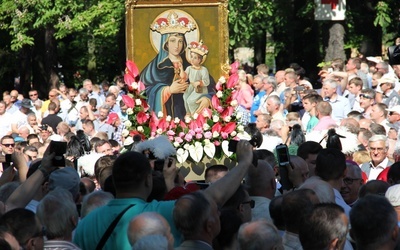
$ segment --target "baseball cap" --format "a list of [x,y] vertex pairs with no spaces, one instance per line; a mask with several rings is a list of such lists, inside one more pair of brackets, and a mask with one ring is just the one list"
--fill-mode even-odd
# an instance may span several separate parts
[[400,184],[397,184],[392,186],[386,191],[385,196],[388,199],[392,206],[397,207],[395,206],[400,206]]
[[112,124],[120,117],[115,113],[111,113],[108,115],[107,124]]
[[74,198],[76,198],[79,192],[80,177],[75,169],[71,167],[63,167],[52,172],[49,177],[49,189],[50,191],[55,189],[59,187],[67,190],[70,191]]

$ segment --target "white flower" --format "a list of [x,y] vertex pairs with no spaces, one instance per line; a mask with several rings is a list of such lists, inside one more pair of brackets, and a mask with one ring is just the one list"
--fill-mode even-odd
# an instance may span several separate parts
[[127,137],[129,135],[129,131],[127,129],[123,129],[122,134],[123,137]]
[[211,143],[212,142],[208,139],[204,139],[204,144],[206,145]]
[[198,118],[198,114],[196,113],[193,114],[193,119],[197,120],[196,119]]
[[180,122],[180,119],[177,117],[175,117],[174,122],[176,124]]
[[189,148],[189,144],[186,144],[182,147],[186,150],[190,149]]
[[131,85],[132,88],[134,89],[138,89],[138,85],[139,86],[137,82],[133,82]]
[[159,117],[157,118],[162,118],[164,115],[162,111],[159,111],[157,115]]
[[222,91],[218,91],[216,94],[217,97],[220,98],[223,96],[223,95]]
[[238,119],[240,119],[243,115],[243,113],[241,112],[237,112],[236,117]]
[[133,109],[132,108],[128,108],[126,111],[126,112],[128,115],[132,115],[133,113]]
[[158,134],[162,134],[163,132],[164,131],[160,128],[156,130],[157,135]]
[[224,119],[225,122],[230,122],[231,121],[231,117],[230,116],[226,116]]
[[166,118],[166,121],[169,122],[173,119],[172,118],[169,114]]
[[239,132],[243,132],[244,130],[244,126],[243,125],[239,125],[238,127],[237,125],[237,129]]
[[213,134],[213,138],[215,138],[219,137],[219,133],[216,131],[214,131]]
[[173,143],[173,144],[175,148],[179,147],[180,143],[176,142]]
[[203,126],[203,130],[206,131],[210,129],[210,126],[206,123],[204,123]]
[[130,145],[134,142],[132,137],[129,137],[125,139],[124,142],[124,146],[126,146]]
[[219,116],[215,115],[213,117],[213,122],[215,123],[219,121]]
[[140,106],[142,103],[143,102],[139,99],[135,99],[136,106]]
[[191,122],[191,118],[188,116],[186,116],[185,119],[185,123],[190,123]]
[[221,76],[218,81],[221,83],[226,83],[226,81],[225,77]]
[[127,120],[124,122],[124,125],[127,127],[131,127],[132,125],[131,121]]
[[143,133],[144,131],[144,130],[142,126],[138,126],[137,129],[137,131]]
[[230,104],[230,105],[234,107],[238,106],[238,102],[235,98],[235,100],[232,100]]
[[237,133],[236,131],[232,131],[230,135],[233,137],[234,137],[238,134]]

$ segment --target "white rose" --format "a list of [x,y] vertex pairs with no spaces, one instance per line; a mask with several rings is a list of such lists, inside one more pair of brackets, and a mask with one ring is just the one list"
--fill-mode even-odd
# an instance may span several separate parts
[[210,126],[206,123],[203,124],[203,129],[204,131],[208,131],[210,128]]
[[175,148],[179,147],[180,143],[176,142],[173,143],[173,144]]
[[243,116],[243,113],[242,112],[238,112],[236,115],[236,118],[239,119]]
[[185,118],[185,123],[190,123],[191,122],[191,118],[187,116]]
[[244,126],[243,125],[239,125],[237,128],[237,129],[239,132],[243,132],[244,130]]
[[127,127],[131,127],[132,125],[131,121],[127,120],[124,122],[124,125]]
[[193,115],[193,119],[195,119],[195,121],[198,117],[198,114],[196,113],[194,114]]
[[238,134],[237,133],[236,131],[232,131],[230,135],[233,137],[234,137]]
[[180,122],[180,119],[177,117],[175,117],[174,122],[176,124]]
[[215,123],[219,121],[219,116],[215,115],[213,117],[213,122]]
[[238,102],[235,98],[235,100],[232,100],[230,104],[230,105],[234,107],[238,106]]
[[132,108],[128,108],[126,111],[126,112],[128,115],[132,115],[133,113],[133,109]]
[[144,130],[142,126],[138,126],[137,129],[137,131],[143,133],[144,131]]
[[190,146],[188,145],[190,144],[186,144],[182,147],[186,150],[188,150]]
[[127,129],[123,129],[122,134],[123,137],[127,137],[129,135],[129,131]]
[[133,82],[131,86],[133,89],[137,89],[138,87],[138,83],[137,82]]
[[219,137],[219,133],[216,131],[214,131],[212,136],[214,137],[212,138],[216,138]]
[[164,131],[160,128],[156,130],[157,134],[162,134],[163,132]]
[[217,97],[220,98],[223,96],[223,95],[222,91],[218,91],[216,94]]
[[204,144],[206,145],[210,143],[211,143],[209,139],[204,139]]
[[142,103],[143,102],[139,99],[135,99],[136,106],[140,106]]
[[225,122],[230,122],[231,121],[231,117],[230,116],[226,116],[224,119]]
[[169,122],[173,119],[172,118],[169,114],[166,118],[166,121]]
[[221,76],[218,81],[221,83],[225,83],[226,81],[225,77]]
[[157,118],[162,118],[164,115],[162,111],[159,111],[157,115],[159,117]]

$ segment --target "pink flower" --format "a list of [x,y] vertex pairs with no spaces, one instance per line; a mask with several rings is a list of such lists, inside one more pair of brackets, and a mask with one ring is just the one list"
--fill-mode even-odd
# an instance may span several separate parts
[[221,143],[219,141],[215,141],[213,142],[215,146],[220,146]]
[[168,136],[174,136],[175,134],[176,133],[172,130],[168,130],[167,133]]
[[181,138],[185,136],[185,133],[184,132],[180,132],[179,134],[179,138],[180,136]]
[[180,143],[184,142],[182,141],[184,140],[180,137],[175,137],[175,142]]
[[196,139],[201,139],[202,138],[202,134],[198,133],[196,135]]
[[202,128],[199,127],[195,129],[194,132],[197,133],[202,133],[203,132]]
[[191,130],[189,130],[188,133],[189,134],[192,136],[193,136],[197,133],[195,131]]
[[225,132],[221,132],[221,136],[223,139],[227,139],[229,135],[229,134]]
[[189,142],[193,139],[193,136],[192,135],[188,133],[187,135],[186,133],[185,140]]
[[211,139],[212,137],[212,132],[208,131],[205,133],[204,134],[204,138],[207,139]]
[[217,109],[218,112],[221,113],[225,110],[224,109],[222,106],[218,106]]
[[174,138],[173,136],[168,136],[168,138],[171,142],[175,139]]

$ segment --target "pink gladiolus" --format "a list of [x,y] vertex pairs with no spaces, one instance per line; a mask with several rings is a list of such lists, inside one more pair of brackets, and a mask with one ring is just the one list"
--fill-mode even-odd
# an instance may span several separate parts
[[220,101],[216,95],[213,96],[211,102],[212,100],[212,105],[215,109],[216,108],[220,106]]
[[212,132],[208,131],[204,133],[204,138],[207,139],[211,139],[212,137]]
[[133,61],[127,60],[126,65],[129,75],[130,74],[135,78],[139,75],[139,71],[136,65]]

